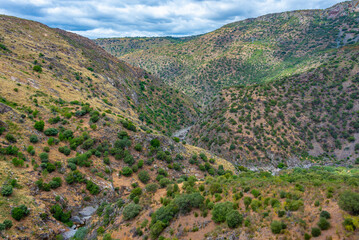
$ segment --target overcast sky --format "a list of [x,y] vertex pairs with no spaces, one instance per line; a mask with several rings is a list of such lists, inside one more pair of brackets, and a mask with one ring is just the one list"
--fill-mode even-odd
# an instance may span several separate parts
[[301,9],[309,9],[326,8],[342,1],[336,0],[224,0],[220,1],[212,0],[0,0],[0,14],[10,15],[33,20],[41,22],[51,27],[55,27],[74,32],[90,38],[137,36],[180,36],[195,35],[208,32],[218,28],[228,23],[270,13]]

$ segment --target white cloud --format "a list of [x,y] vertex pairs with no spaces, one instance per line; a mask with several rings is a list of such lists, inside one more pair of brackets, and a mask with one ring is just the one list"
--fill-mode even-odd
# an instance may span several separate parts
[[103,0],[99,1],[93,0],[12,0],[0,4],[0,13],[17,16],[42,22],[50,26],[62,28],[91,38],[104,37],[135,36],[178,36],[199,34],[214,30],[225,24],[251,17],[255,17],[270,13],[301,9],[325,8],[335,4],[339,0],[254,0],[250,1],[240,0],[139,0]]

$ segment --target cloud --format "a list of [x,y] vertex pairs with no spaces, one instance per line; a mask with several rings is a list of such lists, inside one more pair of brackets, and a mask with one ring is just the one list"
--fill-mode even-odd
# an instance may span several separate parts
[[202,34],[213,30],[231,22],[270,13],[301,9],[327,8],[341,1],[338,0],[254,0],[250,1],[240,0],[124,0],[120,1],[116,0],[16,0],[3,0],[0,6],[0,13],[38,21],[48,25],[77,33],[90,38],[136,36],[182,36]]

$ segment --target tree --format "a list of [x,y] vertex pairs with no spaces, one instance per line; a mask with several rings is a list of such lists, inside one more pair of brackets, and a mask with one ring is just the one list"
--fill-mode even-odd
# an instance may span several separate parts
[[223,202],[219,203],[216,203],[212,211],[212,220],[217,223],[224,222],[226,219],[227,214],[232,210],[233,210],[233,204],[230,202]]
[[25,205],[21,205],[18,207],[16,207],[11,210],[11,215],[15,220],[19,221],[23,218],[29,215],[30,211],[28,209]]
[[44,133],[46,136],[56,136],[58,134],[58,130],[55,128],[49,128],[45,130]]
[[123,212],[123,216],[124,220],[129,220],[134,218],[135,217],[139,214],[141,210],[141,206],[137,204],[133,203],[131,203],[124,207]]
[[342,193],[339,199],[338,206],[339,204],[340,208],[348,212],[353,215],[359,215],[359,193],[354,192],[350,191],[346,191]]
[[226,217],[226,220],[228,227],[232,228],[236,228],[241,225],[243,221],[243,217],[238,211],[234,210],[233,210],[229,212]]
[[9,196],[11,195],[13,191],[13,187],[10,185],[3,185],[1,191],[2,196]]
[[4,220],[3,224],[5,225],[5,229],[10,229],[13,225],[12,221],[8,219],[7,219],[5,220]]
[[321,230],[318,228],[312,228],[311,233],[313,237],[317,237],[321,235]]
[[326,211],[322,211],[320,214],[320,217],[327,219],[330,219],[331,217],[330,213]]
[[321,217],[318,223],[317,222],[318,227],[322,230],[326,230],[330,228],[330,224],[327,220],[326,218]]
[[42,132],[44,129],[45,124],[43,120],[35,122],[34,127],[35,129]]
[[35,135],[31,135],[30,138],[30,142],[33,143],[37,143],[39,140],[37,136]]
[[138,175],[140,181],[145,184],[150,180],[150,177],[148,172],[144,170],[143,170],[139,172]]
[[286,228],[286,226],[283,222],[277,221],[272,221],[270,226],[271,228],[272,233],[277,234],[281,233],[281,230]]
[[131,176],[133,171],[131,171],[133,170],[129,167],[126,166],[122,168],[122,175],[127,176],[125,177]]
[[152,147],[156,147],[156,148],[160,146],[160,141],[159,140],[155,138],[156,139],[152,139],[150,142],[150,143]]

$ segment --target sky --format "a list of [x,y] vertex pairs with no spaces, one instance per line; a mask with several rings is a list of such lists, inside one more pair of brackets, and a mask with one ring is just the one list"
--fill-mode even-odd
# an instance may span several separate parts
[[51,27],[59,28],[79,34],[92,39],[98,38],[117,37],[156,36],[183,36],[196,35],[212,31],[228,23],[271,13],[303,9],[319,9],[327,8],[341,1],[337,0],[224,0],[220,1],[214,0],[0,0],[0,14],[9,15],[41,22]]

